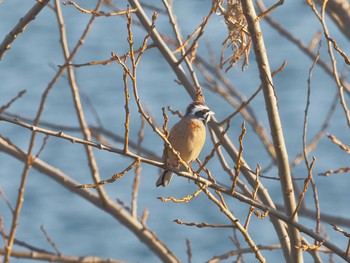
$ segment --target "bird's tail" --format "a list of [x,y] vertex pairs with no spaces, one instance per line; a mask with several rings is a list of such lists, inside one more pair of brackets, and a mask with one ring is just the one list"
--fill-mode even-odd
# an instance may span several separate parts
[[172,172],[168,170],[164,170],[158,179],[156,183],[156,185],[158,188],[161,184],[164,187],[166,187],[169,183],[171,180],[173,176],[173,172]]

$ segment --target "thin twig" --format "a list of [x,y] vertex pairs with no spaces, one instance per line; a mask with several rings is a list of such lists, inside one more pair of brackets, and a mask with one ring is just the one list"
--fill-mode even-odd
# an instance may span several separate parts
[[217,190],[215,190],[215,192],[219,197],[221,204],[226,208],[224,209],[229,209],[221,192]]
[[1,60],[5,52],[9,50],[11,47],[12,42],[19,36],[19,34],[24,32],[29,23],[35,19],[36,17],[47,4],[50,0],[40,0],[42,1],[37,1],[31,9],[27,12],[25,16],[20,19],[18,23],[10,32],[5,38],[0,45],[0,60]]
[[[101,65],[107,65],[111,63],[116,62],[116,58],[113,56],[111,56],[111,58],[106,60],[98,61],[94,61],[83,63],[77,64],[79,63],[70,63],[62,65],[58,65],[59,68],[67,66],[78,67],[92,66]],[[144,51],[155,47],[155,44],[152,43],[143,48],[143,50],[139,49],[134,51],[134,54],[137,54],[141,52],[141,51],[145,52]],[[124,59],[129,57],[131,55],[128,53],[121,56],[120,55],[120,59],[124,60]]]
[[[213,257],[213,258],[207,261],[207,263],[216,263],[234,256],[239,255],[251,253],[255,253],[254,252],[252,248],[243,248],[241,249],[233,250],[226,253],[222,255]],[[270,251],[274,250],[281,249],[281,245],[277,244],[278,245],[268,245],[270,246],[257,245],[258,249],[261,250],[268,250]]]
[[242,129],[241,135],[239,137],[239,147],[238,160],[235,167],[235,172],[232,182],[231,192],[234,193],[236,186],[237,180],[240,173],[241,168],[242,164],[241,160],[243,152],[244,147],[243,146],[243,140],[246,133],[245,122],[243,122],[242,125],[241,129]]
[[328,176],[332,174],[345,173],[350,171],[350,166],[346,167],[339,168],[335,170],[331,169],[324,172],[317,174],[323,176]]
[[43,140],[42,144],[39,150],[35,156],[34,158],[38,158],[43,150],[44,150],[45,147],[48,139],[49,137],[50,136],[46,135]]
[[141,171],[142,167],[140,162],[139,161],[136,165],[135,172],[135,176],[132,187],[132,195],[131,208],[132,216],[135,218],[137,218],[137,208],[138,192],[140,184],[141,175]]
[[62,254],[59,250],[55,243],[54,243],[52,239],[48,234],[48,233],[45,229],[43,225],[41,225],[40,228],[43,233],[45,236],[48,242],[55,251],[58,256],[61,256]]
[[0,186],[0,195],[4,200],[9,209],[12,213],[13,215],[14,211],[14,210],[12,206],[4,192]]
[[119,179],[124,175],[127,173],[134,167],[140,163],[140,161],[141,160],[137,159],[136,160],[121,172],[113,175],[110,179],[98,181],[97,183],[80,185],[77,185],[76,188],[97,188],[97,189],[101,186],[105,184],[112,183]]
[[[124,138],[124,150],[127,154],[128,150],[129,142],[129,125],[130,119],[129,100],[130,97],[129,92],[127,78],[127,74],[124,70],[123,76],[124,88],[125,102],[124,106],[125,110],[125,121],[124,125],[125,129]],[[126,59],[125,58],[124,63],[126,63]]]
[[[257,165],[256,172],[256,185],[254,189],[252,195],[252,197],[255,201],[259,187],[259,174],[261,169],[260,165]],[[254,206],[250,206],[249,212],[247,216],[246,220],[244,224],[244,228],[248,230],[248,227],[250,219],[255,209],[254,210]]]
[[204,222],[202,223],[189,222],[185,222],[179,219],[174,220],[174,222],[180,225],[193,226],[194,226],[198,228],[235,228],[235,226],[231,224],[230,225],[212,224]]
[[[232,240],[232,241],[235,246],[236,246],[237,250],[240,250],[241,248],[241,244],[238,238],[236,229],[233,229],[233,236],[228,237]],[[238,254],[240,255],[237,255],[236,261],[239,262],[245,263],[243,258],[243,254]]]
[[97,12],[96,10],[88,10],[81,7],[73,1],[68,1],[66,2],[62,2],[63,5],[73,5],[75,8],[83,13],[87,14],[91,14],[97,17],[102,16],[108,17],[110,16],[114,16],[125,15],[126,13],[127,12],[134,13],[138,10],[134,9],[127,11],[126,9],[125,11],[111,12],[111,13],[100,11]]
[[143,212],[141,220],[142,225],[146,225],[147,220],[149,215],[149,210],[147,209],[146,208]]
[[[133,182],[132,191],[131,211],[132,214],[134,218],[137,218],[137,205],[138,193],[141,177],[141,172],[142,166],[141,168],[141,163],[138,163],[136,166],[135,173],[135,177]],[[141,126],[138,135],[138,140],[137,144],[140,148],[144,138],[144,133],[146,125],[145,124],[145,120],[142,118],[140,118],[141,122]],[[140,154],[140,151],[137,151],[137,154]]]
[[304,198],[305,194],[306,193],[308,189],[308,185],[309,183],[312,179],[312,169],[316,161],[316,159],[314,156],[313,159],[310,165],[308,165],[308,177],[305,179],[304,184],[303,190],[300,196],[299,195],[299,200],[296,207],[291,216],[292,219],[297,213],[301,205]]
[[312,245],[307,245],[303,244],[297,247],[297,249],[300,249],[304,251],[315,251],[319,249],[323,244],[322,242],[317,242],[316,240],[316,244]]
[[279,0],[278,2],[273,5],[257,17],[257,21],[260,20],[269,14],[278,7],[279,7],[279,6],[284,4],[284,0]]
[[167,198],[162,197],[158,197],[162,202],[166,202],[171,201],[175,203],[187,203],[192,199],[199,195],[203,190],[204,186],[202,186],[194,193],[190,195],[186,195],[185,197],[179,199],[171,196]]
[[167,107],[168,111],[170,111],[173,115],[177,115],[180,119],[181,118],[183,117],[183,113],[182,115],[181,111],[177,110],[173,110],[171,106],[169,106]]
[[0,216],[0,233],[3,239],[3,242],[6,248],[7,245],[7,241],[5,229],[3,222],[3,218],[4,217]]
[[215,153],[222,143],[223,139],[225,135],[228,131],[230,128],[230,122],[227,122],[226,128],[223,130],[221,135],[218,141],[214,144],[213,148],[208,156],[206,156],[204,162],[203,162],[195,173],[199,174],[200,172],[214,156]]
[[[136,68],[141,58],[144,53],[148,48],[147,43],[155,26],[156,19],[158,18],[158,13],[156,12],[155,11],[152,17],[152,23],[149,30],[148,31],[147,35],[144,37],[142,45],[140,49],[138,51],[137,49],[137,56],[135,61],[133,65],[135,65]],[[132,48],[131,57],[133,57],[136,53]],[[133,33],[131,32],[131,30],[129,34]]]
[[[308,175],[304,182],[304,187],[298,202],[297,207],[292,216],[296,213],[297,210],[301,207],[302,203],[304,197],[308,187],[308,183],[311,182],[312,187],[315,206],[316,210],[315,215],[316,213],[316,224],[315,231],[320,234],[320,210],[316,185],[313,179],[312,173],[312,169],[316,161],[314,156],[310,165],[307,156],[307,139],[306,137],[308,121],[308,115],[310,103],[311,85],[311,81],[313,70],[318,61],[320,57],[321,42],[319,42],[317,54],[313,63],[309,71],[309,76],[307,82],[308,84],[307,99],[304,117],[303,134],[303,155],[305,164],[308,171]],[[315,241],[313,246],[318,246],[319,242]],[[317,250],[315,250],[315,256],[317,256]],[[326,120],[328,119],[328,114]]]
[[350,233],[346,232],[342,229],[333,224],[331,224],[331,225],[335,231],[342,233],[347,239],[348,237],[348,242],[345,254],[348,256],[349,256],[350,250]]
[[311,85],[311,81],[313,70],[320,56],[320,53],[321,43],[320,41],[318,48],[317,54],[309,71],[309,76],[307,81],[308,85],[307,92],[307,97],[305,111],[304,117],[303,132],[303,137],[302,135],[303,143],[303,155],[305,163],[306,166],[308,170],[310,170],[310,166],[307,157],[306,147],[307,143],[306,135],[307,131],[307,127],[308,115],[310,103]]
[[4,110],[6,110],[11,107],[11,105],[24,95],[26,92],[26,90],[24,90],[20,91],[17,95],[17,96],[12,99],[7,103],[4,105],[0,107],[0,114],[3,113]]
[[189,239],[186,239],[186,243],[187,251],[186,249],[187,253],[188,263],[191,263],[192,261],[192,257],[191,244]]
[[327,133],[327,137],[335,144],[339,146],[341,149],[345,151],[345,152],[350,154],[350,147],[344,144],[338,139],[333,135],[329,133]]
[[[312,176],[311,175],[310,182],[312,186],[313,193],[313,197],[315,205],[315,212],[316,224],[315,229],[316,233],[320,233],[321,231],[321,213],[319,201],[317,189],[316,184]],[[316,240],[315,243],[316,245]]]
[[169,119],[165,111],[165,109],[163,106],[162,111],[163,115],[164,123],[162,126],[163,132],[168,139],[169,136],[169,132],[167,127],[169,120]]

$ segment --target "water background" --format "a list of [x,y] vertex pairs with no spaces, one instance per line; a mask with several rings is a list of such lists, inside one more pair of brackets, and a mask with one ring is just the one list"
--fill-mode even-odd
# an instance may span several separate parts
[[[25,201],[21,214],[16,238],[45,249],[52,250],[40,230],[42,224],[63,254],[75,256],[93,255],[106,258],[114,258],[131,262],[154,262],[159,260],[133,234],[108,215],[76,196],[36,170],[31,169],[25,193]],[[219,224],[229,223],[216,206],[209,202],[205,195],[200,195],[187,204],[162,203],[156,197],[170,195],[178,197],[193,193],[196,189],[195,185],[182,178],[175,178],[167,189],[155,188],[154,184],[160,171],[153,167],[143,164],[138,209],[139,215],[145,209],[149,209],[148,226],[182,261],[186,261],[186,238],[191,241],[193,262],[203,262],[235,248],[229,238],[234,232],[226,229],[201,229],[177,225],[173,220],[178,218],[187,222],[205,222]],[[64,63],[59,38],[57,20],[52,10],[46,8],[15,41],[0,63],[0,105],[5,104],[21,90],[26,89],[26,95],[11,107],[10,112],[34,119],[42,93],[55,74],[57,66]],[[263,21],[262,28],[272,70],[277,69],[286,60],[287,68],[275,77],[274,81],[290,161],[302,151],[302,132],[307,90],[307,80],[311,61]],[[98,125],[95,116],[88,108],[91,102],[101,119],[104,128],[122,136],[124,131],[124,99],[121,67],[114,63],[106,66],[84,67],[75,70],[78,84],[83,97],[88,97],[90,102],[82,99],[89,125]],[[162,123],[161,108],[170,105],[175,109],[183,110],[191,100],[183,88],[175,83],[175,75],[156,49],[145,52],[138,69],[138,84],[141,101],[157,122]],[[326,213],[349,218],[349,174],[339,174],[328,177],[318,177],[318,173],[347,166],[350,158],[324,136],[312,154],[318,159],[314,169],[314,177],[317,185],[321,210]],[[85,43],[73,62],[80,63],[108,59],[112,51],[121,55],[128,51],[126,39],[126,22],[122,17],[97,18]],[[40,158],[81,183],[90,183],[91,179],[83,147],[51,136]],[[321,26],[303,1],[287,1],[273,13],[273,17],[294,34],[308,44]],[[309,117],[308,138],[312,138],[320,129],[337,87],[334,82],[321,68],[315,67],[312,80],[312,93]],[[77,127],[78,123],[72,101],[66,73],[56,84],[49,96],[42,119],[60,125]],[[174,11],[184,37],[191,34],[209,12],[210,1],[196,0],[176,0],[174,4]],[[14,207],[23,168],[23,164],[0,152],[0,186]],[[33,1],[3,0],[0,5],[0,39],[4,38],[18,21],[33,6]],[[259,86],[259,78],[252,51],[248,69],[242,73],[238,65],[226,75],[243,96],[249,97]],[[221,49],[221,44],[228,34],[221,17],[214,16],[204,35],[198,53],[208,58],[204,42],[209,43],[218,59]],[[79,12],[73,6],[62,6],[70,49],[76,44],[90,17]],[[253,168],[259,163],[263,168],[271,164],[264,148],[252,131],[251,127],[247,125],[244,158]],[[130,160],[118,155],[94,149],[101,176],[105,180],[130,165]],[[256,244],[274,244],[278,242],[275,232],[268,219],[263,220],[253,217],[249,231]],[[114,183],[105,187],[111,197],[121,199],[125,204],[130,205],[133,172]],[[31,133],[12,124],[0,122],[0,133],[26,151]],[[327,130],[349,146],[349,130],[339,103]],[[204,90],[207,104],[215,111],[218,121],[234,110],[209,90]],[[151,129],[147,128],[143,146],[149,148],[159,156],[163,153],[161,140],[152,134]],[[330,225],[322,224],[322,232],[344,250],[348,241],[341,235],[331,230]],[[267,128],[267,120],[262,93],[251,104],[263,125]],[[244,221],[248,210],[248,206],[227,198],[230,209],[238,219]],[[135,103],[131,103],[131,139],[136,141],[140,123]],[[262,180],[273,199],[282,202],[279,181]],[[341,47],[349,54],[349,43],[328,19],[330,31]],[[222,173],[219,161],[209,162],[208,167],[220,182],[229,182],[228,176]],[[5,230],[9,232],[11,225],[11,214],[4,201],[0,199],[0,216],[3,217]],[[236,146],[242,119],[238,116],[233,119],[229,135]],[[160,15],[156,25],[157,29],[164,34],[172,34],[167,17]],[[268,262],[277,262],[275,258],[281,258],[281,251],[262,251]],[[142,30],[134,26],[135,47],[139,47],[145,34]],[[306,177],[306,170],[303,162],[293,170],[294,177]],[[77,1],[88,10],[94,8],[95,1]],[[321,52],[323,58],[328,62],[326,44],[323,40]],[[201,156],[202,161],[212,146],[208,140]],[[39,134],[34,152],[39,150],[44,136]],[[308,207],[313,208],[312,195],[309,191],[306,197]],[[308,219],[301,218],[302,223],[314,229],[314,223]],[[243,238],[238,234],[242,247],[246,247]],[[247,262],[253,261],[254,256],[246,255]],[[176,117],[170,115],[171,124],[177,121]],[[155,5],[161,7],[160,1],[149,1]],[[271,170],[268,175],[275,176],[276,170]],[[122,9],[127,5],[117,2]],[[338,68],[343,67],[339,59]],[[83,135],[71,133],[79,138]],[[12,263],[23,261],[12,259]],[[114,144],[121,149],[122,144]],[[312,258],[305,256],[306,262]]]

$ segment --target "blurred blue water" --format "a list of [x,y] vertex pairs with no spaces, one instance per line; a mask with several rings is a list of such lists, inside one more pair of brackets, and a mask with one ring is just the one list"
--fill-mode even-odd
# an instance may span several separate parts
[[[132,262],[153,262],[158,260],[136,237],[113,219],[36,171],[31,170],[16,238],[46,249],[51,250],[39,228],[43,224],[63,254],[76,256],[93,255],[107,258],[111,257]],[[235,248],[229,238],[234,232],[220,229],[199,229],[180,226],[171,221],[178,218],[189,222],[230,223],[204,195],[200,195],[188,204],[161,203],[156,197],[170,195],[181,197],[195,191],[195,186],[182,178],[175,178],[167,189],[154,188],[154,183],[160,171],[152,167],[143,165],[138,210],[140,215],[145,208],[150,210],[148,225],[182,261],[186,261],[186,238],[190,238],[194,262],[202,262]],[[57,66],[63,63],[56,18],[53,11],[46,8],[15,41],[0,63],[0,106],[7,102],[23,89],[27,90],[26,95],[11,107],[12,112],[31,118],[35,116],[42,93],[55,74]],[[277,76],[274,80],[286,142],[291,160],[302,150],[303,115],[306,101],[308,70],[313,63],[262,21],[263,31],[272,70],[278,68],[284,60],[288,61],[287,68]],[[107,66],[85,67],[76,69],[77,82],[82,93],[88,97],[101,118],[103,127],[123,136],[124,108],[122,69],[114,63]],[[145,53],[138,69],[138,82],[141,101],[158,122],[162,123],[161,108],[170,105],[175,109],[184,110],[190,100],[182,87],[175,83],[175,76],[157,50],[150,50]],[[318,158],[313,171],[318,188],[321,210],[327,213],[349,217],[348,194],[349,177],[345,174],[334,175],[330,178],[315,176],[322,171],[347,166],[348,157],[324,137],[312,154]],[[108,59],[111,51],[123,54],[128,50],[125,31],[126,23],[123,18],[97,18],[90,33],[75,62],[79,63]],[[50,137],[40,158],[82,183],[92,182],[82,146]],[[272,15],[307,44],[320,26],[306,5],[296,1],[288,1]],[[308,139],[317,132],[333,98],[335,83],[320,69],[316,67],[312,81],[312,96],[309,116]],[[66,75],[57,82],[49,97],[42,119],[56,124],[78,126]],[[184,37],[189,35],[208,13],[210,1],[195,0],[191,1],[174,1],[174,9]],[[0,152],[0,186],[14,206],[23,165]],[[33,4],[29,1],[4,1],[0,5],[0,39],[4,37]],[[260,82],[252,54],[249,67],[243,74],[238,66],[232,69],[227,75],[233,85],[248,98],[257,88]],[[70,5],[63,8],[70,48],[74,46],[84,29],[89,17],[80,13]],[[130,164],[130,160],[111,153],[94,150],[102,179],[106,179]],[[253,168],[258,163],[266,168],[270,161],[262,145],[248,126],[248,132],[246,136],[244,157]],[[249,230],[256,244],[275,244],[278,240],[269,221],[253,218]],[[214,17],[203,38],[209,43],[218,57],[227,32],[221,17]],[[31,133],[7,123],[0,122],[0,133],[26,151]],[[131,198],[132,172],[115,183],[105,187],[112,198],[119,198],[129,205]],[[349,141],[349,134],[342,109],[338,106],[326,132],[333,133],[345,143]],[[206,102],[216,113],[216,118],[220,120],[234,109],[205,89]],[[144,146],[162,155],[162,142],[147,128]],[[267,127],[267,118],[261,93],[251,104],[262,123]],[[236,201],[227,199],[228,204],[236,217],[244,222],[248,207]],[[131,106],[131,139],[136,140],[140,122],[134,102]],[[279,182],[263,180],[273,199],[281,200]],[[212,161],[208,166],[219,181],[228,183],[228,176],[222,173],[218,161]],[[10,230],[11,215],[4,202],[0,199],[0,214],[4,219],[5,230]],[[230,138],[238,138],[242,119],[238,116],[232,120],[233,129],[229,131]],[[330,239],[343,247],[346,241],[339,235],[331,231],[329,226],[323,225]],[[172,34],[165,17],[160,16],[156,28],[163,33]],[[349,44],[334,27],[330,26],[330,31],[344,49]],[[135,27],[134,34],[136,47],[140,46],[145,32]],[[302,164],[292,171],[296,177],[306,177],[306,167]],[[270,263],[281,257],[281,252],[263,252]],[[87,119],[90,124],[97,124],[91,111],[87,110]],[[200,159],[210,152],[211,146],[209,139]],[[79,1],[85,8],[93,8],[94,2]],[[44,136],[39,135],[34,153],[38,151]],[[314,207],[310,191],[306,196],[309,207]],[[313,228],[314,224],[303,217],[300,221]],[[199,51],[206,56],[203,40]],[[247,262],[253,261],[254,256],[247,255]],[[176,122],[176,117],[171,116],[171,123]],[[88,108],[87,102],[83,100],[84,108]],[[161,6],[158,1],[151,1],[156,5]],[[298,13],[297,19],[290,13]],[[323,53],[327,46],[323,42]],[[274,171],[268,175],[275,176]]]

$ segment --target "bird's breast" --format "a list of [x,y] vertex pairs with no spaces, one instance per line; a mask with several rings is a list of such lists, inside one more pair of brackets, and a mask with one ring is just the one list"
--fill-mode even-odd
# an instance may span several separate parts
[[[174,126],[170,132],[169,140],[173,147],[179,152],[181,157],[185,162],[189,163],[195,160],[198,156],[204,144],[206,136],[206,130],[205,126],[202,121],[194,119],[184,118],[174,125]],[[171,151],[168,151],[168,157],[170,162],[173,166],[177,161],[177,157],[173,155]]]

